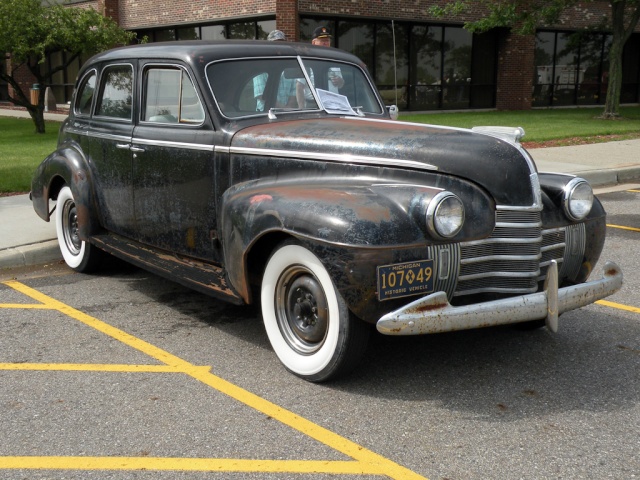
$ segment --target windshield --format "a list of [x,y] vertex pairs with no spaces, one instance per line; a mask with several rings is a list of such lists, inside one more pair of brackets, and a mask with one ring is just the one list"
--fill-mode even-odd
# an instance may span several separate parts
[[207,78],[215,98],[223,114],[230,118],[267,114],[270,110],[280,112],[323,109],[329,113],[344,115],[381,114],[383,110],[367,78],[360,68],[352,64],[316,59],[302,59],[307,74],[306,78],[297,58],[263,58],[259,59],[223,61],[210,64],[207,68]]

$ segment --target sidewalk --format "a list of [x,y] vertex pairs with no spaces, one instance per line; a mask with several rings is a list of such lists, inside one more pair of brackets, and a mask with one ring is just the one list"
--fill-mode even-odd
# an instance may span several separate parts
[[[591,183],[594,189],[624,184],[640,184],[640,139],[597,144],[533,149],[528,151],[534,159],[540,172],[550,172],[567,173],[583,177]],[[45,222],[37,216],[27,194],[5,197],[0,197],[0,269],[58,261],[62,258],[56,239],[56,231],[54,222]],[[0,110],[0,115],[21,117],[27,112]],[[65,115],[46,113],[45,118],[53,120],[64,120]]]

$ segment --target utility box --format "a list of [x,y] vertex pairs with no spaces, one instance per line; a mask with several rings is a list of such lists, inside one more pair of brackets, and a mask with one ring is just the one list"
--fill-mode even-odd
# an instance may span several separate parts
[[44,106],[44,111],[46,112],[51,111],[55,111],[57,108],[57,102],[52,90],[51,87],[46,87],[45,91]]

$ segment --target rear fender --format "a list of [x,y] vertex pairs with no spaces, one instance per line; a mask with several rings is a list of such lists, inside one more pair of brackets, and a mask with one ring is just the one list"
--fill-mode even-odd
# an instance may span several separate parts
[[38,215],[46,221],[50,221],[50,210],[49,201],[56,199],[61,188],[66,184],[71,190],[75,199],[79,226],[79,235],[83,240],[87,240],[89,236],[99,230],[99,219],[96,214],[97,210],[94,200],[93,187],[87,161],[76,144],[72,142],[61,145],[57,150],[47,157],[43,161],[36,169],[32,181],[31,195],[34,209]]

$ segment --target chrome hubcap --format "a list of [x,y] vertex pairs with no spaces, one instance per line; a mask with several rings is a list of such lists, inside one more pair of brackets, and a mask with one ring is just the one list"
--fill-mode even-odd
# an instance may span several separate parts
[[81,249],[82,243],[78,234],[78,221],[75,203],[69,201],[64,204],[63,208],[62,223],[64,239],[67,249],[74,255],[78,255]]
[[328,328],[328,309],[326,297],[320,283],[311,271],[301,266],[292,266],[281,275],[276,288],[276,314],[279,328],[290,347],[300,354],[312,354],[321,348],[326,336]]

